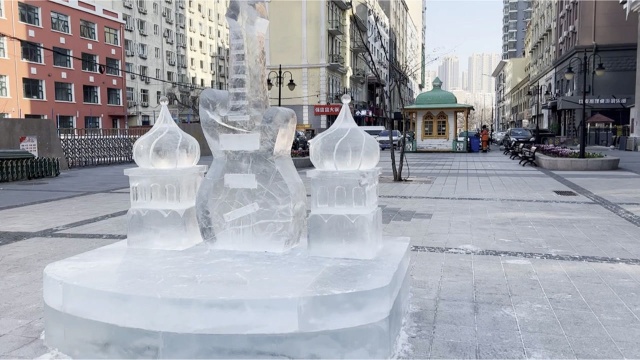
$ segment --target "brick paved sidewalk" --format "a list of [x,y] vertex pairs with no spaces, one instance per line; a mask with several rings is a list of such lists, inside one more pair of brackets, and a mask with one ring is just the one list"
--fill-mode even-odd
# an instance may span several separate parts
[[[640,223],[640,175],[625,171],[601,172],[554,172],[519,166],[497,151],[486,154],[409,154],[408,161],[411,182],[395,183],[390,180],[388,152],[383,152],[380,197],[385,233],[412,237],[412,288],[411,307],[398,357],[410,358],[640,358]],[[58,178],[19,183],[0,183],[0,358],[33,358],[49,352],[42,344],[42,270],[48,263],[123,239],[126,233],[124,216],[129,206],[127,178],[121,174],[126,165],[68,171]]]

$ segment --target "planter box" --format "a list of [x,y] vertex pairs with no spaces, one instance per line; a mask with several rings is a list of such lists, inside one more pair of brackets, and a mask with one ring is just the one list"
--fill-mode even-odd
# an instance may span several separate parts
[[313,167],[313,165],[310,159],[310,157],[293,157],[292,159],[296,168],[299,169],[304,168]]
[[620,159],[616,157],[592,158],[585,159],[571,158],[564,158],[552,157],[536,153],[535,158],[536,158],[535,162],[539,167],[550,170],[569,171],[605,171],[618,169]]

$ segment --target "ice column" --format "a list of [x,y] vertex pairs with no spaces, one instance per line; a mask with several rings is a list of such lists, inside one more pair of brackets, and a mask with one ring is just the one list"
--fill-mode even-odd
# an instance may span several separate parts
[[316,169],[308,171],[307,175],[311,180],[311,211],[308,221],[308,247],[310,254],[316,256],[370,259],[375,258],[381,247],[381,212],[378,206],[378,178],[381,171],[376,167],[380,157],[380,149],[376,140],[357,126],[351,114],[349,106],[351,99],[349,95],[344,95],[342,99],[343,105],[336,121],[328,130],[322,133],[313,140],[310,150],[310,157]]
[[197,164],[200,157],[200,148],[197,141],[178,127],[171,116],[167,107],[168,101],[167,97],[162,97],[160,114],[153,128],[134,143],[133,156],[138,168],[126,169],[125,173],[130,179],[131,208],[128,212],[128,246],[138,248],[177,250],[186,249],[202,241],[196,216],[195,201],[197,192],[207,167]]

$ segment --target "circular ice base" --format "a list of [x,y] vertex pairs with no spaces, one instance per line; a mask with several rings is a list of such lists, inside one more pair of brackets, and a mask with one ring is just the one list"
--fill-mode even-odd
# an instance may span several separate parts
[[308,256],[303,248],[280,254],[210,250],[206,243],[181,251],[169,251],[128,248],[123,241],[51,264],[44,269],[45,344],[75,358],[250,358],[281,357],[304,358],[383,358],[391,356],[406,310],[408,290],[409,238],[385,239],[379,257],[371,260],[341,259]]

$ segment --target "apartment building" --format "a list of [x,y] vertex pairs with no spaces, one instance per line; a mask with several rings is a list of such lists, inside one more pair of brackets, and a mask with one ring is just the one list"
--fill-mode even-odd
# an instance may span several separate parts
[[154,2],[143,0],[91,0],[122,14],[125,21],[125,68],[128,79],[127,95],[128,103],[128,126],[144,126],[153,125],[159,109],[159,98],[166,94],[170,100],[170,112],[177,121],[189,122],[198,120],[197,98],[203,87],[226,88],[226,80],[228,57],[228,27],[224,18],[227,6],[227,0],[165,0]]
[[[640,0],[622,0],[620,1],[626,13],[627,22],[630,19],[638,20],[638,14],[640,11]],[[640,137],[640,118],[638,115],[637,106],[634,105],[630,110],[630,136],[635,137]],[[640,73],[636,71],[635,100],[634,104],[640,103]],[[640,49],[640,47],[637,52],[637,61],[640,61]],[[637,62],[636,69],[640,68],[640,63]],[[640,26],[637,31],[640,35]]]
[[0,31],[7,36],[0,37],[0,116],[15,118],[44,118],[56,121],[57,126],[63,128],[120,128],[126,126],[125,95],[126,80],[120,70],[124,61],[123,40],[124,21],[120,14],[106,8],[79,0],[17,1],[0,0]]
[[494,84],[491,74],[500,61],[500,54],[480,53],[474,53],[468,58],[467,85],[467,91],[474,93],[489,93],[493,92]]
[[[555,2],[556,12],[555,55],[553,85],[556,97],[549,102],[548,109],[554,114],[555,124],[550,124],[563,136],[576,137],[582,118],[582,91],[586,89],[587,106],[586,119],[597,112],[614,120],[615,124],[629,130],[631,117],[629,108],[633,106],[635,102],[638,26],[638,20],[635,16],[627,19],[625,11],[618,2],[608,1],[594,1],[560,0]],[[581,64],[586,50],[588,69],[587,83],[583,83]],[[594,76],[594,70],[601,62],[606,72],[601,76]],[[577,74],[572,80],[567,80],[564,76],[569,67]]]
[[[384,114],[383,109],[390,109],[390,103],[389,98],[384,96],[385,93],[389,94],[389,65],[388,56],[390,27],[388,18],[377,1],[358,4],[358,9],[365,7],[368,13],[367,20],[368,31],[367,32],[368,43],[373,59],[369,59],[368,68],[369,68],[367,85],[368,87],[367,99],[368,103],[367,116],[362,123],[366,125],[386,125],[386,114]],[[380,77],[374,75],[377,71]]]
[[441,80],[443,84],[442,89],[448,91],[455,90],[459,90],[461,85],[460,83],[460,79],[459,60],[457,56],[445,56],[438,67],[438,76]]
[[495,79],[495,95],[496,109],[494,129],[499,130],[505,130],[510,127],[517,127],[526,124],[525,120],[528,115],[528,98],[526,94],[528,90],[528,82],[529,78],[526,70],[528,61],[528,58],[514,58],[500,61],[492,73],[492,75]]
[[503,0],[503,4],[502,47],[502,59],[507,59],[523,57],[525,49],[524,45],[526,29],[528,23],[531,17],[531,0]]

